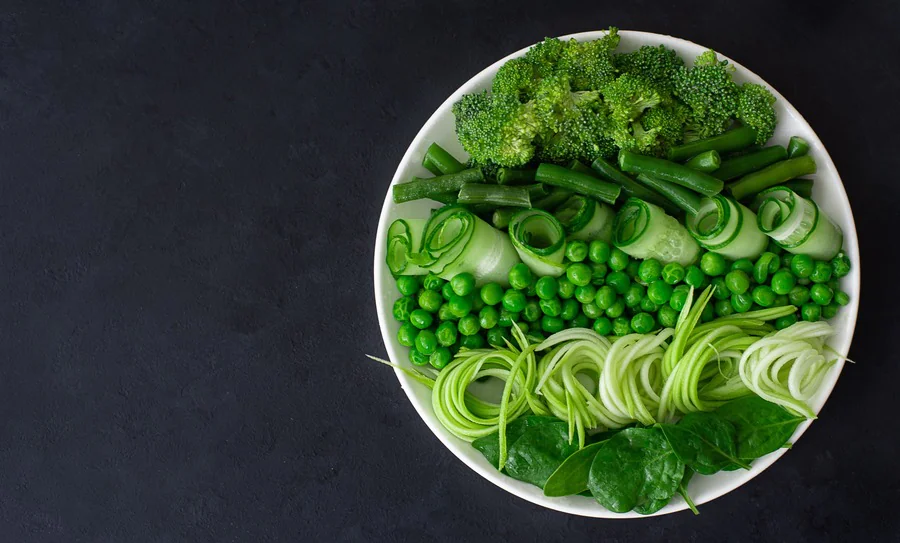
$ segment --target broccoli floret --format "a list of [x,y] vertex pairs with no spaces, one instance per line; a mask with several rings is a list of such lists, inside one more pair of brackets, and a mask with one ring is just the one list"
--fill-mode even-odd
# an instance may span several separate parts
[[685,64],[675,51],[661,45],[657,47],[644,46],[634,52],[615,55],[615,62],[618,72],[639,75],[650,81],[657,91],[666,98],[670,97],[674,91],[674,77]]
[[543,144],[539,146],[537,155],[540,160],[559,163],[567,163],[576,159],[589,164],[599,157],[608,158],[615,156],[618,150],[613,140],[603,134],[610,133],[610,121],[607,114],[598,103],[591,106],[578,108],[578,115],[569,118],[560,126],[560,130],[553,134],[546,134],[541,140]]
[[603,87],[601,91],[605,102],[610,111],[613,121],[620,125],[627,125],[634,121],[647,109],[657,105],[661,102],[661,97],[650,82],[642,77],[630,74],[623,74]]
[[498,71],[492,83],[492,94],[497,99],[511,98],[524,103],[532,98],[538,79],[532,63],[524,58],[516,58],[505,63]]
[[692,68],[681,68],[675,76],[675,94],[691,108],[692,116],[688,124],[690,133],[702,138],[718,135],[726,130],[738,109],[739,89],[732,79],[733,68],[725,61],[718,61],[715,52],[709,50],[698,56]]
[[533,143],[539,127],[531,104],[523,104],[511,99],[494,99],[485,92],[477,94],[464,95],[453,107],[453,112],[456,118],[456,130],[460,143],[469,155],[478,163],[494,162],[501,166],[521,166],[532,159],[535,149]]
[[622,125],[616,125],[613,135],[613,139],[616,146],[622,149],[642,154],[660,154],[660,147],[658,136],[659,130],[655,128],[650,130],[646,130],[642,127],[640,122],[633,122]]
[[612,53],[620,41],[616,28],[611,27],[607,35],[600,39],[586,42],[579,42],[573,39],[566,43],[557,66],[557,71],[570,76],[572,89],[576,91],[591,90],[598,90],[615,78],[616,71]]
[[640,120],[643,129],[647,131],[656,131],[658,142],[657,147],[659,155],[669,148],[682,142],[684,138],[684,126],[690,115],[690,109],[683,104],[676,102],[671,104],[661,104],[647,110],[643,115]]
[[557,38],[546,38],[545,40],[531,47],[523,58],[533,66],[536,76],[540,78],[546,77],[553,74],[566,46],[566,44]]
[[590,106],[598,102],[600,98],[599,91],[582,91],[572,92],[569,77],[563,74],[558,74],[542,79],[538,84],[535,92],[534,105],[535,113],[545,131],[559,132],[567,121],[581,114],[579,109]]
[[777,122],[776,114],[773,106],[776,100],[770,91],[761,85],[746,82],[740,89],[737,112],[737,117],[743,124],[753,127],[757,132],[756,144],[764,144],[774,133]]

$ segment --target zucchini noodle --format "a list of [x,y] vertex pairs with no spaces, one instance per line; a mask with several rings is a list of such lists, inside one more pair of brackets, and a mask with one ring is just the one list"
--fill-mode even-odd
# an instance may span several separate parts
[[739,362],[739,370],[741,378],[747,387],[762,398],[808,418],[815,418],[815,414],[806,402],[814,395],[829,369],[836,363],[836,359],[827,360],[823,353],[825,340],[833,334],[833,328],[826,322],[807,322],[801,321],[757,341],[745,351]]
[[410,263],[410,259],[420,246],[427,219],[399,219],[392,222],[387,232],[386,264],[393,275],[427,275],[428,270],[414,264]]
[[555,216],[565,228],[568,239],[575,239],[589,241],[599,239],[609,242],[612,238],[612,230],[615,214],[610,206],[581,195],[573,195],[554,212]]
[[550,276],[557,277],[565,273],[565,266],[563,262],[565,251],[565,231],[563,226],[557,218],[545,211],[534,209],[521,211],[513,216],[509,225],[509,237],[515,250],[522,261],[534,272],[539,276]]
[[639,259],[655,258],[663,263],[676,262],[686,266],[696,261],[699,254],[700,247],[687,230],[674,218],[666,214],[662,208],[636,198],[629,198],[619,211],[615,219],[613,239],[615,245],[630,256]]
[[759,194],[758,198],[761,202],[757,215],[759,228],[780,246],[791,253],[807,255],[820,260],[830,260],[841,250],[843,239],[842,230],[828,217],[822,212],[814,201],[801,197],[785,186],[778,186],[766,190]]
[[759,228],[756,216],[750,209],[730,198],[720,195],[702,200],[698,213],[687,218],[687,227],[691,234],[704,248],[735,260],[743,258],[756,259],[764,250],[769,240]]

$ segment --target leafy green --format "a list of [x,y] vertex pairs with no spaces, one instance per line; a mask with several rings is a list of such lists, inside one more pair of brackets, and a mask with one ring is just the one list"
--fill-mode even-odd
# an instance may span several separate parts
[[524,432],[509,448],[508,457],[505,468],[508,475],[518,480],[530,483],[543,488],[549,478],[569,456],[578,451],[578,443],[568,443],[568,424],[559,420],[551,423],[541,424],[528,428]]
[[588,482],[591,466],[595,456],[600,448],[606,444],[602,441],[587,446],[569,456],[552,474],[544,486],[544,495],[552,497],[557,497],[578,494],[588,490]]
[[[518,418],[507,425],[506,429],[507,443],[513,444],[530,428],[545,424],[560,422],[556,417],[530,415]],[[491,465],[496,466],[499,464],[500,453],[499,440],[499,432],[495,432],[486,436],[476,439],[472,442],[472,446],[484,455]]]
[[[733,425],[737,431],[736,443],[737,457],[744,462],[748,462],[777,450],[785,445],[801,422],[806,421],[804,417],[791,414],[786,410],[757,396],[748,396],[727,403],[717,409],[716,414]],[[737,469],[735,465],[725,469]]]
[[684,416],[677,424],[661,424],[660,427],[667,440],[679,458],[686,466],[703,475],[711,475],[734,464],[749,469],[749,466],[737,457],[736,446],[737,431],[732,424],[714,413],[694,412]]
[[687,492],[687,488],[691,479],[695,472],[691,469],[686,467],[684,476],[678,486],[678,492],[682,497],[689,508],[695,515],[699,515],[699,511],[690,496]]
[[599,449],[591,466],[588,487],[594,497],[601,505],[614,512],[625,512],[640,507],[640,511],[651,512],[656,511],[671,499],[684,475],[684,465],[678,458],[659,429],[630,428],[618,433]]

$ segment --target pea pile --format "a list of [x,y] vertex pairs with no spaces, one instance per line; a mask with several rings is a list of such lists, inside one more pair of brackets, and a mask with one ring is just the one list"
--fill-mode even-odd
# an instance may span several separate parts
[[459,349],[503,346],[511,337],[510,329],[515,322],[531,341],[538,342],[549,335],[567,328],[591,328],[599,334],[620,336],[632,333],[649,333],[661,327],[674,327],[691,288],[701,289],[713,283],[715,302],[704,309],[701,321],[763,308],[795,304],[799,311],[774,322],[777,329],[783,329],[800,320],[813,321],[832,318],[841,306],[849,303],[849,296],[839,288],[838,280],[850,272],[850,261],[843,252],[830,261],[816,261],[805,255],[791,255],[772,243],[755,262],[748,259],[731,261],[716,253],[704,252],[697,265],[663,264],[654,259],[636,260],[600,239],[588,243],[575,239],[565,245],[566,273],[559,277],[536,277],[525,264],[518,264],[509,271],[509,289],[493,282],[477,288],[472,273],[459,273],[448,282],[432,274],[424,276],[399,276],[396,284],[402,296],[393,305],[393,316],[402,323],[397,334],[399,343],[410,348],[410,361],[415,365],[429,365],[441,370]]

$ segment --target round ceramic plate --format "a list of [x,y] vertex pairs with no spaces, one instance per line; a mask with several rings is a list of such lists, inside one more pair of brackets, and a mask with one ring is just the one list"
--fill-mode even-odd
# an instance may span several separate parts
[[[850,205],[839,176],[832,161],[819,138],[795,108],[770,85],[740,64],[721,55],[735,66],[734,81],[759,83],[769,88],[777,98],[778,128],[771,142],[786,145],[790,136],[797,135],[807,140],[818,166],[812,198],[844,231],[844,248],[853,264],[851,273],[842,280],[842,289],[850,295],[851,304],[841,309],[832,322],[837,332],[828,344],[839,353],[848,353],[857,317],[860,282],[860,263],[856,230]],[[412,404],[429,428],[448,449],[478,474],[511,493],[536,504],[567,513],[593,517],[614,518],[640,517],[635,513],[618,514],[610,512],[588,497],[547,498],[541,489],[503,475],[469,444],[449,434],[436,419],[431,406],[430,390],[398,371],[396,375]],[[399,218],[426,218],[435,205],[429,200],[394,205],[388,188],[378,226],[374,262],[374,283],[377,312],[384,341],[390,360],[409,368],[408,351],[395,340],[399,324],[391,315],[392,303],[400,295],[385,262],[385,244],[386,230],[392,221]],[[421,164],[424,153],[431,142],[436,142],[459,158],[466,157],[456,138],[451,107],[462,95],[488,89],[495,73],[505,61],[525,54],[527,47],[496,62],[463,84],[438,108],[421,129],[401,160],[391,184],[404,182],[414,175],[430,176]],[[751,469],[694,477],[690,483],[689,492],[696,504],[700,505],[735,489],[761,473],[788,450],[782,449],[754,462]],[[634,31],[620,31],[621,41],[617,52],[632,51],[644,45],[664,45],[676,51],[688,62],[708,48],[670,36]],[[837,381],[843,366],[842,360],[830,371],[811,403],[817,413],[821,409]],[[653,515],[662,515],[686,509],[686,505],[677,494],[669,504]],[[588,32],[561,37],[585,41],[601,38],[606,32]],[[800,425],[793,437],[793,443],[807,430],[811,420]],[[810,454],[801,448],[790,454]]]

